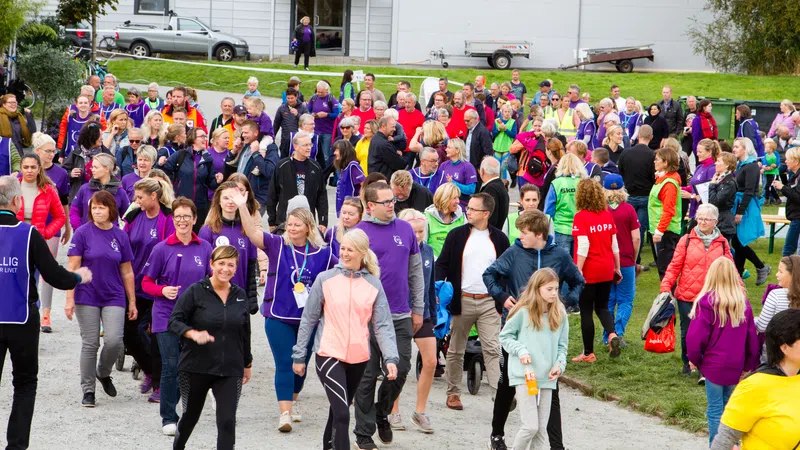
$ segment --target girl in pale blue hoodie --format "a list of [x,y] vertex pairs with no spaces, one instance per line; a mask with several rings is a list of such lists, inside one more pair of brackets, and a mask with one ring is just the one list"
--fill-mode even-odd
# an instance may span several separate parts
[[[509,384],[516,387],[516,394],[521,416],[521,427],[514,441],[513,448],[522,449],[532,448],[539,449],[549,448],[547,429],[551,406],[552,391],[556,386],[557,379],[565,370],[569,331],[569,326],[565,309],[559,300],[559,278],[552,269],[544,268],[534,273],[516,304],[511,311],[499,337],[502,347],[509,353]],[[534,371],[539,391],[537,395],[529,395],[525,377],[526,371]]]

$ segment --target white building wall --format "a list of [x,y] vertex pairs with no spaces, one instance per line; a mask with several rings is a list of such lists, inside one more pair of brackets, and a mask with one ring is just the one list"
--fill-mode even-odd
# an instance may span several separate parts
[[[392,24],[392,0],[353,0],[351,4],[349,56],[356,58],[363,58],[368,38],[368,58],[389,58],[391,50]],[[366,9],[369,1],[369,37],[366,36]]]

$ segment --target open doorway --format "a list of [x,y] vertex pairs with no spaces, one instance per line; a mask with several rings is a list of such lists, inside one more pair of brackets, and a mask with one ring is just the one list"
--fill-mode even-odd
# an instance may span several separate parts
[[293,33],[294,28],[302,17],[306,16],[310,18],[316,34],[316,51],[318,55],[344,56],[348,55],[349,33],[349,14],[350,0],[294,0],[294,6],[293,10],[294,16],[294,24],[291,29]]

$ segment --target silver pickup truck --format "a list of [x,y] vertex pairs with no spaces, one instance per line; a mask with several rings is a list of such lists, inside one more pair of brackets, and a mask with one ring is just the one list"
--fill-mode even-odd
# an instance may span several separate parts
[[132,55],[147,57],[154,53],[183,53],[208,54],[210,46],[213,55],[220,61],[230,61],[237,57],[243,57],[249,60],[249,50],[247,42],[242,38],[213,29],[195,17],[190,18],[170,14],[168,24],[166,28],[161,29],[153,25],[137,24],[126,21],[122,26],[115,28],[115,38],[117,47],[129,50]]

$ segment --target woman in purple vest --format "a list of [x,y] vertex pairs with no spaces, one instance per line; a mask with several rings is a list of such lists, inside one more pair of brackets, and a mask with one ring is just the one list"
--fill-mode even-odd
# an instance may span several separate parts
[[145,266],[142,281],[142,288],[144,292],[153,296],[151,333],[156,336],[161,356],[162,369],[161,373],[160,412],[162,419],[162,433],[169,436],[175,436],[178,419],[176,409],[179,396],[177,373],[180,345],[179,337],[168,330],[168,322],[178,297],[193,284],[205,278],[210,272],[209,262],[213,248],[207,242],[202,240],[192,231],[197,218],[197,208],[191,200],[185,197],[180,197],[172,203],[173,221],[176,231],[164,240],[155,245]]
[[[287,209],[286,232],[281,236],[257,230],[252,220],[244,220],[242,224],[247,235],[255,246],[266,251],[269,261],[269,270],[261,312],[266,317],[265,326],[267,337],[275,362],[275,388],[280,410],[279,431],[289,433],[292,429],[292,422],[301,422],[302,418],[295,404],[306,377],[293,374],[292,348],[296,343],[300,322],[309,290],[319,274],[334,267],[338,261],[330,247],[326,246],[319,232],[313,215],[307,207],[296,207],[304,197],[298,196],[291,200]],[[247,203],[249,196],[237,195],[233,199],[239,209],[241,217],[248,217]],[[306,365],[311,354],[312,336],[306,356]]]
[[[145,266],[155,245],[163,241],[175,231],[170,209],[173,199],[171,184],[155,178],[146,178],[138,181],[133,187],[136,206],[124,216],[124,231],[128,234],[133,254],[133,268],[135,276],[135,288],[138,316],[136,320],[126,321],[123,339],[127,350],[140,366],[145,375],[141,388],[141,393],[145,394],[153,390],[147,401],[157,404],[160,400],[161,358],[156,338],[145,336],[139,331],[151,324],[152,318],[153,296],[143,291],[142,284]],[[150,345],[145,344],[149,339]]]
[[339,217],[345,198],[359,196],[361,185],[365,178],[365,175],[361,167],[352,144],[348,140],[342,139],[335,142],[333,146],[334,158],[334,169],[340,173],[336,189],[336,213]]
[[[77,317],[82,341],[80,361],[81,384],[83,392],[82,407],[95,407],[95,380],[99,380],[106,394],[115,398],[117,392],[110,375],[114,364],[123,348],[123,332],[127,303],[129,319],[134,320],[137,316],[135,297],[134,274],[132,267],[133,255],[127,233],[115,226],[118,216],[115,199],[108,191],[98,191],[92,195],[88,206],[91,211],[91,220],[83,227],[76,229],[68,254],[68,270],[73,271],[84,265],[94,274],[92,282],[67,292],[65,311],[68,319],[72,320],[73,314]],[[103,347],[98,358],[101,319],[104,328]]]

